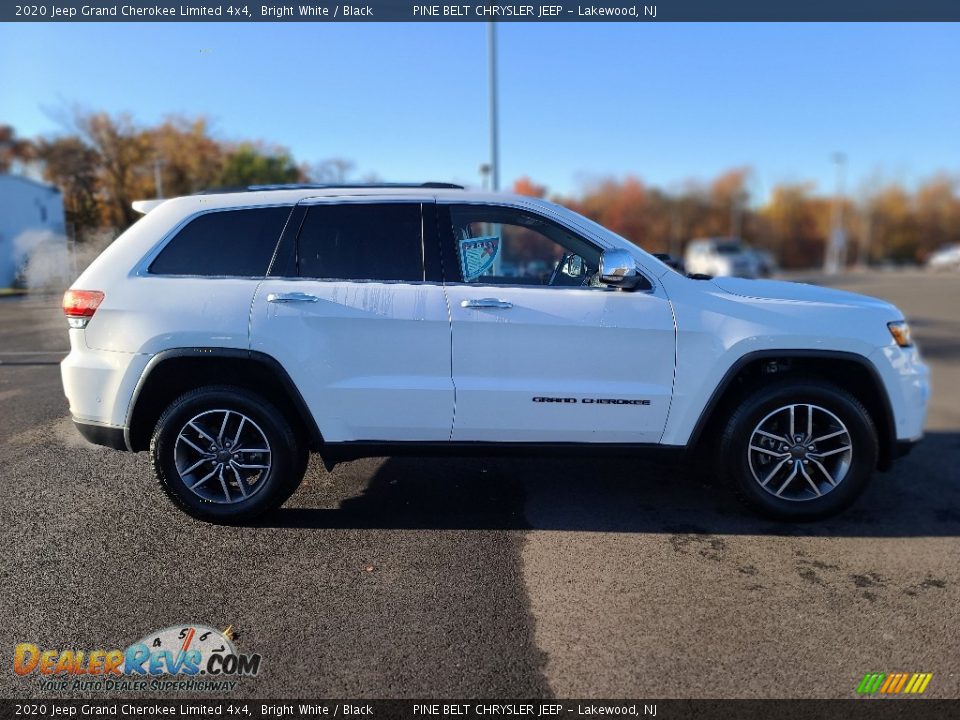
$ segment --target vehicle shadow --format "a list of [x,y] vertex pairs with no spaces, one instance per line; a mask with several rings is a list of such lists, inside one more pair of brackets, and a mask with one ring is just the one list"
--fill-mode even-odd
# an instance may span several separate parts
[[[858,503],[839,516],[818,522],[794,524],[771,521],[751,515],[725,488],[695,481],[677,467],[620,457],[532,458],[387,458],[370,474],[351,472],[349,463],[340,466],[322,482],[336,486],[342,478],[355,484],[353,496],[341,495],[334,508],[285,507],[263,518],[258,525],[283,528],[482,529],[525,529],[631,533],[675,532],[748,535],[881,537],[960,536],[960,432],[933,432],[907,457],[897,462],[891,472],[877,474]],[[295,497],[296,504],[313,505],[312,488],[323,468],[314,462],[306,488]]]

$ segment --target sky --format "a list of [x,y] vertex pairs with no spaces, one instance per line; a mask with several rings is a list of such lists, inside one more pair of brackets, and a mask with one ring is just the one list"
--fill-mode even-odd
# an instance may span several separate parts
[[[780,182],[813,181],[821,192],[834,191],[836,169],[830,157],[840,150],[847,158],[847,190],[854,192],[879,179],[912,185],[942,170],[960,176],[960,24],[573,24],[502,23],[498,25],[502,186],[524,175],[560,194],[576,193],[600,178],[633,175],[669,191],[692,179],[707,180],[732,167],[751,166],[750,190],[756,203]],[[442,180],[479,185],[479,165],[489,159],[486,24],[158,23],[0,24],[0,122],[11,123],[22,137],[60,132],[58,117],[71,107],[131,113],[140,123],[153,123],[170,114],[208,116],[219,139],[260,139],[287,147],[299,162],[315,163],[336,156],[353,161],[358,177],[372,173],[391,181]]]

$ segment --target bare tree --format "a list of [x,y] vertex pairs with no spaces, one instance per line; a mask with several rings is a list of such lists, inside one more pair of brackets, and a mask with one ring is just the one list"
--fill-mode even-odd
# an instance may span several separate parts
[[332,158],[316,163],[310,170],[308,179],[312,182],[328,184],[343,184],[349,181],[349,178],[355,166],[353,162],[342,158]]

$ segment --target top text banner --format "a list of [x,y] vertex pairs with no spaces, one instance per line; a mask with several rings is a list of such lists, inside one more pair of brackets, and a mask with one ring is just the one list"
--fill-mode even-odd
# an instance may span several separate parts
[[188,0],[182,2],[131,0],[124,2],[87,2],[72,0],[55,0],[30,4],[0,2],[0,21],[57,22],[304,22],[491,21],[533,22],[589,21],[598,22],[767,21],[871,21],[875,22],[960,21],[960,0],[761,0],[648,0],[648,4],[631,4],[633,0],[577,0],[573,2],[553,0],[552,4],[465,3],[461,4],[421,2],[406,0],[364,0],[273,4]]

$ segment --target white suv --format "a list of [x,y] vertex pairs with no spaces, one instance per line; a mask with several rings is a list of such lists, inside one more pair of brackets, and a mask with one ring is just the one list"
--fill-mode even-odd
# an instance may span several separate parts
[[755,509],[782,519],[811,519],[837,512],[854,500],[875,468],[884,469],[922,435],[929,381],[902,314],[886,301],[784,281],[687,278],[623,238],[562,207],[532,198],[470,192],[440,184],[368,187],[275,187],[137,203],[147,215],[122,235],[80,276],[64,299],[72,350],[62,364],[62,379],[75,423],[87,440],[119,449],[150,452],[161,487],[186,512],[211,521],[238,522],[277,507],[297,488],[312,450],[328,464],[363,456],[396,454],[594,451],[598,453],[664,451],[701,457]]
[[760,257],[736,238],[709,238],[691,240],[686,249],[684,260],[686,270],[692,274],[705,274],[717,276],[730,276],[752,278],[762,275]]

